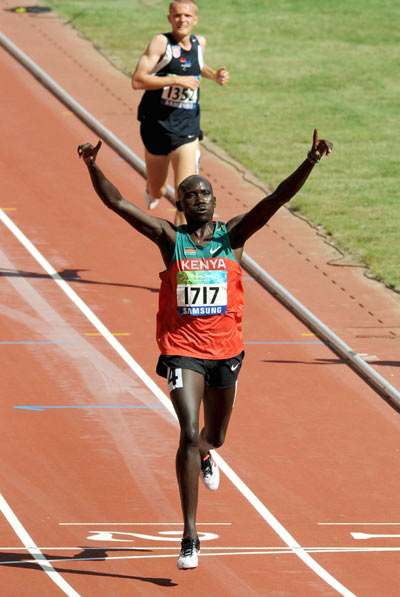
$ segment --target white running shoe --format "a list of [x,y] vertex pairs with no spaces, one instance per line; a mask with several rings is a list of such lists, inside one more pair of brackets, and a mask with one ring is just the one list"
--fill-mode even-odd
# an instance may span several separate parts
[[145,189],[144,196],[144,200],[145,204],[148,209],[153,210],[157,205],[159,201],[159,199],[154,199],[150,194],[147,189]]
[[200,551],[200,542],[198,538],[194,539],[190,537],[184,537],[181,542],[181,550],[180,555],[177,562],[177,568],[182,570],[196,568],[198,565],[198,554]]
[[205,486],[211,491],[215,491],[219,488],[220,474],[219,469],[212,457],[210,452],[208,452],[207,456],[201,460],[201,477]]

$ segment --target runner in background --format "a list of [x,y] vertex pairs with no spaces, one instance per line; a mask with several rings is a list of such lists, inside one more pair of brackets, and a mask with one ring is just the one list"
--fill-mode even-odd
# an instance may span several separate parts
[[[196,3],[190,0],[176,0],[170,4],[168,18],[172,28],[172,33],[159,34],[152,38],[146,50],[139,60],[132,78],[132,85],[134,90],[145,90],[138,109],[138,119],[140,123],[140,133],[145,149],[145,157],[147,173],[147,184],[144,197],[146,206],[150,209],[154,209],[160,199],[166,192],[169,164],[172,163],[176,189],[183,179],[199,171],[200,145],[202,134],[200,127],[200,109],[199,102],[201,77],[211,79],[220,85],[225,85],[229,79],[229,73],[223,66],[215,70],[205,64],[203,58],[207,40],[202,36],[192,36],[192,31],[198,20]],[[184,223],[183,212],[176,211],[175,225]]]
[[[244,356],[242,331],[243,295],[240,263],[245,242],[267,222],[279,208],[287,202],[299,191],[322,156],[331,152],[333,143],[319,139],[315,128],[311,148],[302,164],[268,196],[263,199],[247,212],[232,218],[226,224],[213,220],[216,201],[210,182],[201,176],[192,175],[182,181],[178,188],[177,209],[184,213],[187,224],[177,227],[167,220],[150,215],[124,199],[118,190],[105,176],[95,161],[102,142],[95,147],[89,144],[78,146],[78,153],[87,166],[93,186],[103,203],[158,246],[166,269],[160,275],[161,282],[157,320],[157,342],[161,354],[157,366],[157,373],[167,379],[169,392],[180,426],[180,436],[176,459],[176,470],[184,522],[183,535],[178,563],[179,570],[197,567],[200,548],[196,527],[199,476],[210,490],[217,490],[219,483],[219,472],[210,450],[220,447],[224,442],[236,394],[237,380]],[[204,427],[199,431],[200,408],[203,403]]]

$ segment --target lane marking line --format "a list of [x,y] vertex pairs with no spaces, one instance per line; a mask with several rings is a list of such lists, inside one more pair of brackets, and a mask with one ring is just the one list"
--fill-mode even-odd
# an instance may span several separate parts
[[296,341],[292,342],[286,341],[245,341],[244,344],[261,345],[261,344],[266,345],[315,345],[326,344],[325,342],[319,341]]
[[341,525],[343,526],[348,525],[352,525],[356,526],[361,525],[382,526],[400,526],[400,522],[319,522],[318,525],[326,525],[337,526]]
[[34,559],[30,561],[38,564],[42,569],[63,592],[70,597],[80,597],[80,594],[75,591],[53,567],[48,559],[43,554],[39,548],[35,544],[32,539],[9,506],[4,497],[0,493],[0,510],[16,534]]
[[37,406],[35,405],[14,405],[13,408],[18,409],[24,410],[43,411],[47,409],[164,409],[165,407],[161,405],[119,405],[61,405]]
[[[175,419],[177,418],[171,402],[150,377],[128,352],[109,331],[106,327],[77,294],[61,277],[58,273],[42,255],[33,244],[4,212],[0,209],[0,218],[8,229],[13,233],[31,255],[54,280],[94,326],[99,331],[125,362],[161,402]],[[357,597],[320,565],[308,554],[302,549],[300,545],[288,531],[245,484],[219,454],[214,452],[213,455],[218,465],[239,491],[260,515],[291,549],[295,549],[294,553],[325,582],[333,588],[344,597]]]
[[[111,556],[105,555],[104,557],[82,558],[77,557],[67,558],[53,558],[46,561],[56,563],[67,562],[76,563],[80,561],[102,561],[104,562],[118,560],[147,559],[176,558],[177,554],[177,546],[174,548],[164,548],[167,549],[175,549],[175,553],[169,554],[159,554],[120,556]],[[241,556],[268,555],[294,555],[293,551],[287,548],[283,549],[278,548],[266,550],[242,551],[233,551],[210,553],[204,553],[204,549],[219,549],[217,548],[202,548],[199,557]],[[358,549],[354,548],[306,548],[312,553],[344,553],[365,551],[392,552],[400,552],[400,548],[379,548],[375,549],[371,548]],[[27,563],[35,563],[35,560],[25,559],[21,560],[0,562],[0,565],[5,565]],[[224,549],[231,549],[229,548],[221,548]]]
[[[60,522],[59,525],[62,526],[129,526],[162,526],[179,525],[183,525],[183,522],[151,522],[147,523],[143,522],[93,522],[86,523],[76,522]],[[217,526],[219,525],[230,526],[233,524],[230,522],[197,522],[195,526]]]
[[[139,546],[108,546],[86,547],[59,547],[49,546],[37,548],[43,551],[47,550],[58,551],[68,551],[85,552],[89,551],[132,552],[147,550],[152,551],[167,551],[176,550],[180,543],[176,545],[166,546],[147,545]],[[282,553],[294,555],[294,551],[286,546],[254,546],[250,547],[244,546],[238,546],[234,547],[228,546],[204,546],[201,544],[201,551],[210,550],[208,551],[231,550],[234,552],[245,551],[245,553],[254,552],[269,554],[270,553]],[[337,546],[332,547],[320,546],[314,547],[303,547],[306,551],[314,553],[335,553],[358,552],[393,551],[400,551],[400,547],[363,547],[355,546],[349,547],[345,546],[341,547]],[[27,547],[1,547],[0,550],[21,551],[26,551]],[[77,559],[75,555],[71,559]],[[106,556],[100,559],[108,559]]]
[[0,341],[0,345],[69,345],[76,344],[76,342],[70,341]]
[[359,532],[353,532],[349,534],[355,539],[358,540],[365,540],[379,538],[400,538],[400,534],[370,534]]

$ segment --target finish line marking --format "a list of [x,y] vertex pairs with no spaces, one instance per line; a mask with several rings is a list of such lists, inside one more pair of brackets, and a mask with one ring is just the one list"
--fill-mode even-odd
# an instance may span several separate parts
[[[83,314],[104,337],[117,353],[167,409],[173,417],[177,419],[172,403],[166,395],[120,343],[87,305],[50,264],[26,236],[22,232],[4,211],[0,210],[0,219],[4,224],[16,237],[30,254],[53,279]],[[217,464],[238,490],[265,521],[297,556],[307,566],[326,583],[337,591],[343,597],[357,597],[354,593],[349,590],[307,553],[282,524],[250,489],[218,453],[212,452]],[[74,590],[74,595],[78,594]]]
[[[153,522],[149,523],[141,522],[124,522],[120,523],[116,522],[92,522],[88,523],[74,522],[69,523],[67,522],[60,522],[59,525],[62,526],[162,526],[183,525],[183,522]],[[233,524],[230,522],[216,522],[208,523],[196,522],[196,526],[229,526]]]
[[151,406],[141,405],[137,406],[121,405],[123,406],[113,405],[109,406],[105,405],[65,405],[33,406],[25,406],[17,405],[12,408],[26,410],[39,411],[43,411],[49,409],[163,409],[166,407],[157,405]]
[[[100,549],[111,551],[113,549],[125,550],[143,550],[148,549],[152,551],[169,550],[174,550],[174,553],[161,554],[135,555],[108,556],[108,553],[101,557],[81,557],[74,556],[70,558],[56,558],[46,559],[50,568],[52,563],[68,562],[75,563],[81,561],[102,561],[104,562],[118,560],[147,559],[176,558],[178,546],[170,547],[152,547],[124,548],[92,548],[97,551]],[[280,547],[253,548],[241,547],[234,548],[226,547],[202,547],[198,557],[244,556],[249,556],[260,555],[264,556],[271,555],[295,555],[295,552],[291,549]],[[353,548],[345,547],[341,548],[312,547],[308,548],[301,548],[308,552],[317,554],[328,553],[380,552],[400,552],[400,547],[396,548]],[[0,565],[20,565],[24,563],[37,563],[37,559],[24,559],[20,560],[1,561]],[[40,548],[43,549],[60,550],[75,549],[75,548]],[[204,553],[205,550],[210,550],[212,553]],[[14,549],[12,548],[1,548],[4,549]],[[89,549],[85,547],[85,552]],[[78,551],[82,550],[76,547]],[[69,592],[68,595],[74,595]]]

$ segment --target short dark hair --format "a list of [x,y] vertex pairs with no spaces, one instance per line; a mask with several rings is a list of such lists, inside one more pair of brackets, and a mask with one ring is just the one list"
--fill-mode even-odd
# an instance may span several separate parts
[[210,181],[204,177],[197,174],[193,174],[185,178],[179,185],[177,191],[178,196],[178,200],[181,200],[181,196],[185,193],[186,190],[188,185],[194,180],[196,180],[200,179],[208,183],[212,193],[213,191],[212,186]]

